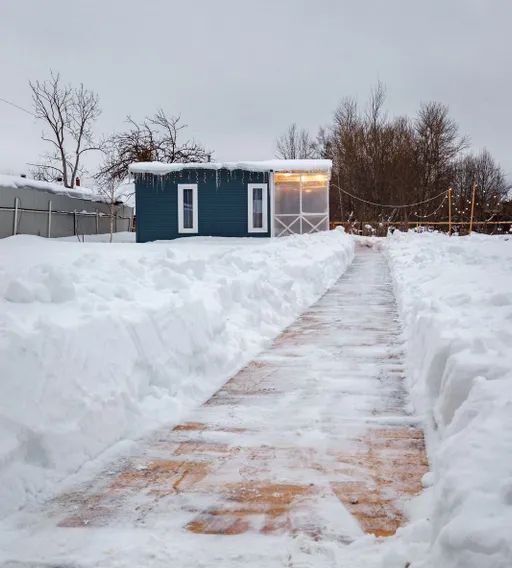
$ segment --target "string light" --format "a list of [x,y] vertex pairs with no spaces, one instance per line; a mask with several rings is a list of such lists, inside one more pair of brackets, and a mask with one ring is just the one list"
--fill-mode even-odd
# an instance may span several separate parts
[[448,193],[447,192],[444,198],[440,204],[432,213],[425,215],[418,215],[416,211],[415,213],[416,217],[420,219],[425,219],[434,216],[442,207],[446,201],[448,197]]
[[383,204],[363,199],[343,189],[335,184],[330,184],[334,187],[340,191],[361,202],[379,207],[386,208],[406,208],[427,203],[436,199],[443,195],[447,194],[448,190],[445,190],[434,196],[425,200],[409,204],[403,205],[397,205]]

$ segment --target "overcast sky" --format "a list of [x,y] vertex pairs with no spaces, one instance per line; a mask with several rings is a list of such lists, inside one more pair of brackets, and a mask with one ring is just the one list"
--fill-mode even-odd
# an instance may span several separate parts
[[[0,96],[30,109],[31,101],[27,80],[47,78],[50,68],[60,72],[69,83],[81,83],[99,94],[103,111],[97,132],[104,135],[122,127],[127,113],[138,119],[162,106],[169,114],[179,113],[189,126],[189,134],[214,151],[216,160],[263,159],[274,157],[275,137],[294,121],[314,132],[327,123],[341,98],[352,95],[363,103],[379,78],[386,86],[388,114],[414,114],[421,101],[437,100],[446,103],[476,150],[487,147],[503,166],[507,174],[512,174],[511,134],[512,128],[512,75],[512,0],[262,0],[249,2],[242,0],[121,0],[0,0]],[[39,139],[42,127],[27,114],[0,102],[0,172],[19,173],[28,170],[26,163],[36,160],[43,147]]]

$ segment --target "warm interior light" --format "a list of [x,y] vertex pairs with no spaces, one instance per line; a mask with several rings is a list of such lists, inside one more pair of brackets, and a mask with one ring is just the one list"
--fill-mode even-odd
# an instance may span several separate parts
[[305,173],[299,172],[276,172],[274,175],[274,179],[276,183],[283,182],[291,182],[293,181],[327,183],[330,178],[330,174],[323,172],[309,172]]
[[325,182],[329,181],[329,176],[326,174],[303,174],[301,177],[301,181],[304,182]]
[[277,183],[295,183],[293,182],[299,183],[301,178],[300,174],[291,172],[280,172],[274,174],[274,181]]

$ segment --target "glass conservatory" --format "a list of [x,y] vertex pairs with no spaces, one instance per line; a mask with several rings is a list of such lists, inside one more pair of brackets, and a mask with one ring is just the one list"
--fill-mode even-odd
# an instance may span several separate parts
[[303,171],[274,172],[274,193],[273,236],[284,236],[292,234],[302,234],[328,230],[329,226],[329,187],[330,171],[315,171],[309,172]]

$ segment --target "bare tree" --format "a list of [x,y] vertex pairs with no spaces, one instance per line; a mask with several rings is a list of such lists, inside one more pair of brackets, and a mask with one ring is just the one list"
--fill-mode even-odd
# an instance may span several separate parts
[[[333,219],[357,225],[364,221],[390,222],[413,221],[427,222],[446,219],[448,212],[446,192],[450,186],[454,189],[453,216],[457,219],[467,219],[473,184],[477,186],[475,218],[485,220],[502,215],[504,201],[508,188],[503,172],[488,153],[484,152],[477,156],[461,156],[467,145],[466,139],[460,136],[458,126],[449,115],[447,107],[437,102],[422,104],[415,119],[402,116],[389,118],[384,111],[385,89],[380,82],[372,91],[364,112],[360,112],[356,100],[345,98],[335,111],[331,125],[317,137],[318,154],[333,161],[330,194],[330,211]],[[383,207],[374,203],[392,206]]]
[[510,190],[510,185],[507,181],[501,167],[497,164],[488,151],[484,149],[479,155],[469,154],[457,160],[454,165],[453,172],[454,172],[452,185],[454,192],[454,219],[465,222],[469,217],[473,188],[474,185],[476,190],[475,218],[484,221],[489,221],[498,214],[507,197]]
[[284,134],[277,139],[276,144],[276,157],[283,159],[307,159],[317,157],[317,149],[315,141],[305,129],[299,129],[295,123],[292,123]]
[[43,163],[33,164],[38,170],[38,177],[53,181],[58,179],[62,180],[65,187],[71,188],[75,186],[76,178],[82,171],[82,158],[88,152],[101,149],[101,145],[94,140],[93,126],[101,112],[97,94],[85,88],[81,83],[79,87],[63,84],[58,73],[51,72],[50,79],[43,81],[29,82],[32,93],[35,117],[45,122],[42,139],[51,146],[51,150],[45,154]]
[[415,123],[418,167],[421,172],[421,197],[424,199],[448,187],[452,173],[451,169],[454,161],[467,146],[467,140],[459,135],[458,126],[449,116],[447,106],[437,102],[431,102],[421,105]]
[[128,128],[124,131],[113,135],[105,142],[105,159],[97,175],[99,179],[107,178],[119,181],[125,178],[128,174],[128,168],[131,163],[144,161],[181,162],[203,162],[208,160],[211,155],[202,145],[190,139],[182,140],[183,129],[187,128],[187,124],[182,124],[180,116],[167,116],[165,112],[160,109],[154,115],[147,117],[141,122],[137,122],[132,117],[127,117]]
[[[132,184],[124,184],[113,178],[105,176],[98,180],[97,192],[109,206],[110,221],[109,230],[109,242],[112,242],[115,225],[115,221],[119,208],[123,206],[127,200],[128,200],[133,196],[134,190],[131,189]],[[130,190],[125,190],[128,186]]]
[[379,80],[376,85],[371,91],[368,106],[366,113],[366,119],[370,132],[377,132],[381,126],[385,123],[386,117],[383,111],[384,105],[386,98],[386,86]]

